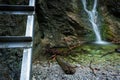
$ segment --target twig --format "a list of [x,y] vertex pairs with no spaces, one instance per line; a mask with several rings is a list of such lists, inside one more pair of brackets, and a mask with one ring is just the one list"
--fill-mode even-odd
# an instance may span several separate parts
[[102,55],[101,58],[108,55],[109,54],[111,54],[115,52],[118,53],[120,53],[120,49],[119,48],[115,48],[117,49],[113,49],[115,50]]
[[95,75],[93,76],[96,76],[94,69],[93,70],[91,63],[92,65],[92,61],[91,59],[89,66],[89,68],[93,71],[91,72]]
[[102,55],[101,58],[108,55],[109,54],[111,54],[115,51],[110,51],[112,52],[109,52],[105,54]]

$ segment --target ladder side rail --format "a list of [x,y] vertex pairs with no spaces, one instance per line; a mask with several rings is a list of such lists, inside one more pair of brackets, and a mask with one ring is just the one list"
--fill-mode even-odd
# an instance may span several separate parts
[[[23,54],[22,62],[21,71],[20,80],[30,80],[31,78],[31,73],[32,59],[32,48],[28,48],[30,49],[24,49]],[[29,15],[27,18],[27,23],[26,32],[25,36],[31,36],[33,39],[33,30],[34,26],[33,28],[34,24],[34,15]],[[35,0],[29,0],[29,6],[35,6]],[[31,42],[31,45],[33,45],[33,42]]]
[[[24,49],[24,51],[23,50],[22,67],[21,67],[21,76],[20,76],[20,80],[30,80],[31,77],[30,77],[31,76],[31,64],[32,62],[31,62],[32,61],[32,48],[29,48],[29,49]],[[28,24],[27,26],[27,29],[26,29],[26,36],[30,35],[29,36],[32,36],[33,33],[31,32],[33,30],[33,27],[32,27],[33,24],[31,24],[33,20],[34,21],[34,16],[33,15],[32,16],[28,16],[27,24]],[[31,46],[33,45],[33,42],[31,42]],[[30,24],[28,24],[30,20],[31,23]],[[30,25],[29,27],[28,25]],[[30,24],[31,24],[31,25]]]

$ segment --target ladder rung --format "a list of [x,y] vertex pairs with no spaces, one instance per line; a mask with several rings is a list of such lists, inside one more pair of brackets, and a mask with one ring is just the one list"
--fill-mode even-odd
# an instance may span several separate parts
[[31,42],[32,41],[32,37],[22,36],[0,36],[0,42]]
[[31,48],[32,46],[32,42],[0,42],[0,48]]
[[0,14],[7,15],[5,14],[14,15],[34,15],[36,13],[33,11],[28,11],[30,12],[26,11],[0,11]]
[[31,15],[35,14],[34,7],[35,6],[22,5],[0,5],[0,14],[4,14],[15,15]]
[[34,6],[22,5],[0,5],[0,11],[34,11]]

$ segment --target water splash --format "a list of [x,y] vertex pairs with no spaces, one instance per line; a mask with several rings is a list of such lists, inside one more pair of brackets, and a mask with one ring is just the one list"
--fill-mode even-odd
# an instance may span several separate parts
[[88,10],[86,4],[87,6],[86,1],[87,0],[82,0],[83,5],[84,9],[87,13],[89,17],[89,20],[92,25],[92,27],[96,37],[96,42],[94,43],[101,44],[107,44],[107,42],[103,41],[101,38],[100,32],[97,24],[97,20],[98,14],[96,13],[98,13],[96,9],[97,5],[97,0],[94,0],[94,2],[92,10]]

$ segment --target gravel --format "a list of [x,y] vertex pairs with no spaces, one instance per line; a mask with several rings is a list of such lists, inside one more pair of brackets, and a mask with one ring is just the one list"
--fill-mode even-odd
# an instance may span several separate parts
[[[32,80],[120,80],[120,70],[118,69],[120,69],[120,64],[119,66],[114,67],[116,66],[112,66],[109,65],[105,66],[107,65],[103,66],[97,65],[91,65],[93,66],[92,68],[94,69],[94,73],[89,67],[90,66],[82,66],[79,64],[75,64],[77,65],[76,72],[76,73],[72,75],[68,75],[64,73],[60,66],[55,62],[50,64],[50,66],[47,62],[43,62],[45,63],[33,64],[32,72],[33,70],[32,75]],[[119,67],[119,68],[116,68],[117,67]]]

